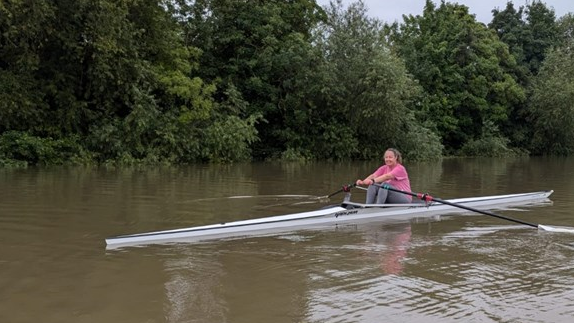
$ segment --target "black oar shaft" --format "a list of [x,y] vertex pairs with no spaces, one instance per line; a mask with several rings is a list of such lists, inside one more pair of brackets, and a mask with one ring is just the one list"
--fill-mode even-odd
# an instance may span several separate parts
[[449,205],[457,207],[468,210],[474,212],[480,213],[501,219],[502,219],[518,223],[537,228],[538,224],[531,223],[517,219],[512,218],[505,216],[504,216],[487,211],[480,210],[470,207],[463,205],[442,200],[437,198],[433,198],[433,200],[440,203]]
[[355,187],[357,185],[355,184],[349,184],[347,185],[343,185],[343,187],[337,191],[334,192],[330,194],[319,198],[329,198],[342,192],[349,192],[351,188]]
[[329,198],[342,192],[344,190],[342,189],[339,190],[330,194],[325,197],[328,198]]
[[380,185],[376,183],[375,185],[388,190],[397,192],[413,196],[422,200],[429,201],[434,201],[439,203],[448,205],[464,209],[470,211],[479,213],[506,220],[525,225],[537,228],[540,226],[537,224],[531,223],[517,219],[512,218],[504,216],[487,211],[477,209],[460,204],[447,201],[437,198],[435,198],[427,194],[415,193],[396,189],[385,184]]

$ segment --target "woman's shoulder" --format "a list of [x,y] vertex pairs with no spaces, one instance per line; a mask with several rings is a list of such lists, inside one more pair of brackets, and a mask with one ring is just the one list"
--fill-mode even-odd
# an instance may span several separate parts
[[405,166],[401,164],[397,164],[395,167],[396,170],[400,171],[404,171],[406,174],[406,168]]

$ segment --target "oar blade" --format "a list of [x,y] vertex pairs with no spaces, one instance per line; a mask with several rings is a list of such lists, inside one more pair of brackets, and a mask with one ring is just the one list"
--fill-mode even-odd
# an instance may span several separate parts
[[545,231],[552,232],[565,233],[569,233],[574,234],[574,228],[563,227],[559,227],[543,225],[538,225],[538,228]]

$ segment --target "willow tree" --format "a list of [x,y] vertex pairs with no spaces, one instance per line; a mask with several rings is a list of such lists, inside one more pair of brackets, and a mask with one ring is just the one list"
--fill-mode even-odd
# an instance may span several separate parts
[[317,43],[325,58],[325,64],[322,69],[324,76],[323,103],[327,108],[323,113],[323,122],[318,125],[331,141],[337,142],[330,154],[335,154],[344,152],[346,156],[357,156],[363,158],[380,157],[382,151],[388,147],[396,147],[403,150],[409,157],[425,159],[441,157],[442,148],[437,135],[421,125],[415,118],[413,111],[415,105],[420,101],[421,89],[409,75],[402,60],[392,54],[387,44],[382,23],[376,19],[368,17],[366,9],[362,2],[355,2],[344,9],[341,1],[333,2],[327,10],[328,22],[320,31],[323,36]]

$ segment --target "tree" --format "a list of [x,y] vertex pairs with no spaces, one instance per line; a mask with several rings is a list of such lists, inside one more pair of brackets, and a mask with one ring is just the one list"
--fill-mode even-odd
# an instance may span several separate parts
[[319,119],[324,121],[318,125],[321,132],[328,134],[330,140],[338,143],[338,147],[332,144],[333,151],[325,151],[330,154],[345,152],[345,156],[357,156],[363,158],[380,157],[381,149],[393,146],[403,150],[412,158],[436,158],[441,156],[442,147],[436,134],[418,123],[412,110],[420,97],[421,89],[408,74],[403,61],[391,53],[386,41],[382,23],[376,19],[369,18],[363,3],[359,1],[352,4],[344,11],[341,1],[333,2],[327,12],[329,20],[321,32],[322,36],[317,44],[326,60],[322,69],[325,73],[324,88],[321,102],[328,108]]
[[[0,131],[19,130],[32,136],[31,142],[44,143],[33,138],[71,138],[90,150],[98,161],[115,160],[185,161],[198,160],[210,155],[210,145],[202,145],[203,129],[213,123],[213,84],[207,84],[196,75],[199,50],[185,44],[181,27],[173,16],[173,3],[169,1],[116,1],[61,0],[57,1],[11,1],[0,4],[1,47],[0,52]],[[252,137],[236,139],[251,141]]]
[[501,11],[497,9],[492,9],[493,19],[488,25],[488,27],[496,32],[500,40],[508,45],[510,53],[513,55],[516,60],[518,66],[516,70],[517,72],[517,80],[523,84],[521,85],[527,85],[531,73],[526,60],[526,55],[524,51],[525,43],[526,40],[531,37],[531,34],[527,27],[526,23],[523,19],[524,11],[524,7],[520,6],[517,11],[514,7],[513,3],[508,1],[505,9]]
[[[535,154],[555,154],[568,155],[574,153],[574,39],[571,32],[565,32],[562,46],[548,52],[537,76],[534,80],[530,89],[531,94],[528,109],[528,115],[531,126],[535,130],[532,139],[532,149]],[[572,30],[572,16],[570,15],[561,20],[560,30]]]
[[40,129],[46,118],[47,105],[44,98],[44,93],[38,90],[41,84],[41,78],[38,74],[42,64],[39,50],[46,46],[46,40],[54,35],[54,30],[45,26],[51,26],[55,15],[55,8],[51,1],[39,0],[31,2],[14,1],[0,2],[0,133],[10,130],[17,130]]
[[557,23],[558,25],[559,37],[559,41],[561,48],[569,44],[574,38],[574,13],[569,13],[559,19]]
[[307,90],[309,84],[304,77],[310,75],[310,71],[315,71],[317,56],[310,44],[311,30],[324,17],[324,13],[315,1],[307,0],[285,1],[279,0],[265,1],[200,0],[192,2],[181,1],[179,17],[186,23],[186,38],[189,43],[201,50],[200,63],[202,67],[200,76],[204,79],[218,83],[217,100],[222,101],[226,98],[225,92],[231,89],[236,89],[236,94],[241,101],[247,103],[239,109],[234,110],[242,119],[260,115],[262,120],[256,125],[259,138],[254,147],[254,156],[260,159],[276,157],[288,148],[293,126],[301,128],[300,120],[294,123],[289,119],[306,99],[304,94]]
[[541,1],[534,1],[525,6],[521,6],[516,10],[512,2],[508,1],[505,10],[501,11],[497,9],[493,9],[493,19],[488,28],[495,30],[500,39],[509,46],[511,52],[515,57],[520,67],[521,72],[518,76],[524,85],[527,85],[531,75],[536,75],[541,64],[544,60],[546,51],[550,48],[559,44],[559,32],[554,11]]
[[547,5],[541,1],[534,1],[526,6],[526,16],[528,30],[530,37],[525,39],[524,49],[526,62],[528,62],[530,69],[534,75],[537,74],[540,67],[545,58],[546,51],[559,43],[559,31],[557,26],[555,13],[553,9],[547,7]]
[[[435,124],[445,146],[452,152],[459,150],[467,141],[479,139],[486,135],[502,135],[497,132],[508,118],[513,106],[523,102],[525,98],[525,93],[508,70],[512,70],[516,64],[506,45],[498,40],[495,34],[469,14],[466,6],[442,2],[438,9],[431,0],[427,0],[422,16],[408,16],[396,31],[390,38],[396,50],[405,61],[408,69],[420,83],[428,95],[420,106],[423,115],[430,122]],[[489,127],[483,128],[486,123]]]
[[[525,88],[529,86],[532,79],[537,74],[541,64],[545,59],[548,50],[560,44],[561,40],[560,34],[553,10],[549,8],[542,1],[535,1],[515,10],[512,2],[508,2],[504,11],[493,10],[493,19],[489,27],[497,32],[499,38],[509,46],[510,51],[517,60],[517,68],[509,72],[515,75],[518,82]],[[515,146],[526,147],[530,145],[533,130],[527,121],[527,115],[524,104],[519,104],[513,108],[511,115],[504,128],[506,133],[512,140]]]

